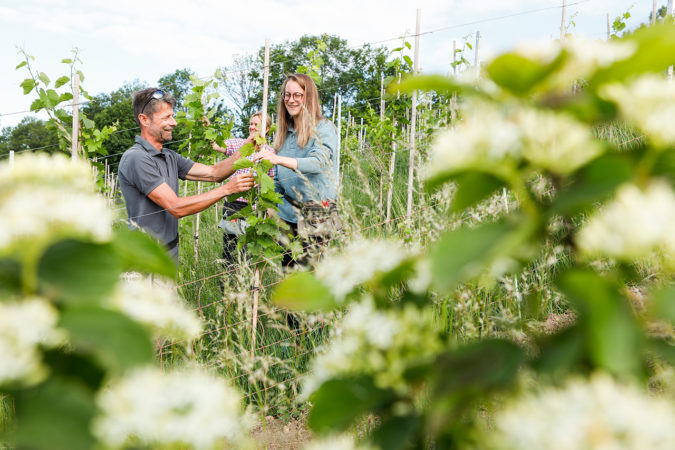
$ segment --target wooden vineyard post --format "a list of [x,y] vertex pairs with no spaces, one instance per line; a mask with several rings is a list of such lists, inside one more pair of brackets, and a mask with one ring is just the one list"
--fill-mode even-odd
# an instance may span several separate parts
[[609,13],[606,14],[607,26],[607,41],[609,41],[611,37],[611,36],[610,29],[611,31],[610,24],[610,17]]
[[657,0],[653,0],[653,5],[651,17],[651,25],[655,25],[656,24],[657,6]]
[[[411,143],[409,162],[408,185],[408,190],[406,214],[407,221],[409,226],[412,218],[412,207],[414,183],[414,170],[416,154],[416,139],[415,132],[416,126],[417,106],[418,92],[416,89],[413,93],[412,102],[411,125],[410,129],[411,133],[410,137]],[[421,9],[417,9],[414,55],[413,74],[417,76],[419,63],[419,45],[420,33]]]
[[[668,0],[667,5],[666,13],[666,17],[670,19],[671,18],[673,17],[673,0]],[[671,83],[673,79],[673,67],[672,65],[668,67],[667,74],[667,78]]]
[[335,125],[335,120],[337,104],[337,99],[338,93],[334,94],[333,110],[332,115],[332,121]]
[[9,155],[9,165],[10,169],[12,169],[14,164],[14,150],[10,150]]
[[566,16],[567,0],[563,0],[562,9],[562,14],[560,32],[560,40],[563,41],[565,37],[565,24]]
[[481,35],[479,30],[476,32],[475,49],[475,53],[474,62],[476,73],[476,79],[480,79],[480,68],[479,51]]
[[[261,283],[261,273],[258,263],[254,270],[254,277],[252,285],[253,293],[251,341],[251,357],[255,357],[255,352],[257,337],[258,308],[260,295]],[[266,38],[265,43],[264,70],[262,111],[260,133],[264,139],[266,132],[267,114],[268,92],[269,68],[269,62],[270,40]],[[264,213],[259,207],[255,212],[259,218]],[[258,186],[257,190],[260,190],[260,186]]]
[[[392,131],[392,149],[388,177],[389,184],[387,196],[386,221],[389,222],[391,215],[391,211],[393,191],[393,186],[395,165],[397,146],[395,131]],[[396,126],[396,118],[394,115],[392,123],[394,130]]]
[[[199,237],[200,221],[201,213],[197,213],[195,216],[195,221],[194,244],[194,251],[195,267],[198,262]],[[201,182],[197,181],[197,195],[201,194],[201,186],[202,188]]]
[[[380,126],[382,126],[384,119],[385,110],[384,91],[384,76],[381,72],[380,107]],[[382,214],[383,202],[383,197],[384,183],[383,174],[380,172],[379,192],[378,201],[378,210],[380,214]]]
[[337,134],[338,138],[338,143],[336,151],[336,167],[334,168],[335,172],[336,180],[341,186],[341,173],[340,169],[341,149],[342,142],[341,131],[341,119],[342,99],[341,95],[338,95],[337,118],[338,124],[337,126],[338,130]]
[[71,158],[74,159],[78,157],[79,149],[79,103],[80,77],[78,72],[76,73],[74,78],[73,93],[73,105],[72,126],[71,149]]
[[453,40],[453,52],[452,56],[453,60],[453,75],[456,76],[457,74],[456,54],[456,40]]

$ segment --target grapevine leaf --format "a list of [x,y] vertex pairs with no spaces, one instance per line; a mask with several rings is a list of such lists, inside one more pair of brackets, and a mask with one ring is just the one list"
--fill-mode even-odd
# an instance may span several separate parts
[[47,86],[49,85],[50,81],[49,77],[43,72],[40,72],[38,76],[38,79],[41,81]]
[[27,65],[27,63],[28,62],[24,61],[20,63],[14,68],[17,69],[18,69]]
[[65,64],[72,64],[73,62],[73,60],[68,58],[64,59],[61,62]]
[[102,297],[110,293],[117,282],[122,269],[121,263],[117,255],[113,252],[110,244],[98,244],[69,239],[58,242],[50,246],[42,256],[38,266],[38,277],[43,295],[56,298],[65,303],[98,303]]
[[241,155],[245,157],[251,156],[254,152],[255,148],[252,143],[248,143],[244,145],[239,149]]
[[329,289],[315,277],[311,274],[306,272],[299,272],[290,276],[279,285],[275,290],[272,297],[274,302],[281,307],[297,310],[311,311],[326,310],[336,306],[334,299]]
[[132,367],[152,362],[153,356],[153,348],[151,339],[148,333],[142,326],[123,313],[90,306],[81,307],[70,307],[63,310],[60,317],[59,326],[68,332],[70,340],[76,351],[86,354],[92,354],[101,365],[114,372],[119,373]]
[[24,80],[23,80],[20,85],[23,88],[24,92],[24,96],[28,94],[34,89],[37,84],[32,78],[28,78]]
[[43,102],[39,99],[35,99],[31,104],[30,109],[32,111],[37,111],[43,108],[44,106]]
[[46,91],[51,106],[56,106],[60,101],[60,97],[58,93],[54,90],[50,89]]
[[413,66],[413,62],[409,55],[404,55],[403,57],[406,63],[411,67]]
[[83,116],[82,119],[83,124],[86,129],[90,129],[95,128],[95,123],[94,121]]
[[240,158],[234,162],[233,166],[233,170],[236,170],[243,169],[252,167],[254,165],[252,161],[251,161],[247,158]]
[[62,76],[55,81],[55,83],[54,87],[57,89],[62,86],[66,84],[70,81],[70,78],[67,76]]

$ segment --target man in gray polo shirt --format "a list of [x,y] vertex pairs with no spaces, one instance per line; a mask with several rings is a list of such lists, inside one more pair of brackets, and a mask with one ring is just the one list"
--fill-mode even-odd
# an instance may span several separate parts
[[171,94],[156,88],[150,88],[135,92],[133,100],[134,116],[141,129],[140,136],[136,136],[134,145],[124,153],[121,159],[118,172],[119,181],[126,205],[130,226],[143,228],[165,244],[173,258],[178,262],[178,219],[202,211],[219,200],[231,194],[247,191],[253,187],[255,178],[250,174],[242,174],[232,178],[225,184],[204,193],[182,198],[178,197],[178,179],[219,182],[232,175],[234,161],[240,157],[239,152],[213,166],[194,162],[162,146],[171,139],[173,128],[177,125],[174,116],[175,99]]

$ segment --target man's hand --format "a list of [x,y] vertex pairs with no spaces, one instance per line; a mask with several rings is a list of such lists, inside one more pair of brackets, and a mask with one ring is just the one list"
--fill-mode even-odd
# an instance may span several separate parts
[[228,195],[247,191],[253,188],[255,181],[254,176],[249,173],[243,173],[230,178],[225,186],[228,191]]

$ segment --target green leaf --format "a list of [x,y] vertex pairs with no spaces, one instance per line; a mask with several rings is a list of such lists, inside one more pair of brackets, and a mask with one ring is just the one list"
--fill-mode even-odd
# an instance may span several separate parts
[[39,99],[35,99],[31,104],[30,109],[32,111],[37,111],[43,108],[44,106],[43,102]]
[[50,89],[46,91],[49,101],[52,106],[56,106],[60,101],[60,97],[58,93],[54,90]]
[[[22,282],[21,277],[21,264],[17,261],[13,259],[5,257],[6,258],[0,258],[0,292],[19,294],[21,291]],[[0,295],[1,300],[5,295]]]
[[452,291],[458,283],[478,275],[495,255],[496,246],[500,240],[504,239],[512,226],[502,223],[484,225],[473,229],[460,229],[445,234],[434,246],[431,251],[432,263],[432,278],[437,288],[444,292]]
[[398,91],[403,92],[412,92],[416,90],[427,91],[434,91],[440,93],[467,92],[478,94],[478,92],[474,87],[457,82],[451,78],[438,75],[419,75],[412,77],[407,77],[399,83],[391,83],[388,88],[388,92],[394,94]]
[[121,262],[110,244],[96,244],[69,239],[60,241],[52,245],[46,250],[38,264],[38,278],[43,295],[56,298],[65,303],[98,303],[104,296],[112,291],[122,270]]
[[455,194],[451,205],[453,211],[461,211],[474,205],[490,195],[495,191],[505,185],[503,181],[498,178],[486,173],[474,171],[469,171],[463,173],[455,178],[458,188]]
[[252,143],[248,143],[244,145],[243,145],[239,150],[242,157],[246,157],[250,156],[254,153],[255,149],[254,145]]
[[25,95],[29,94],[35,87],[38,84],[31,78],[30,78],[23,80],[20,84],[20,85],[23,89]]
[[381,424],[373,433],[371,438],[373,442],[378,448],[390,450],[402,450],[412,448],[416,440],[414,438],[416,434],[420,431],[422,422],[421,418],[414,413],[409,415],[391,417],[383,420]]
[[90,306],[83,307],[70,307],[63,310],[60,317],[59,326],[67,331],[70,337],[70,341],[78,353],[92,354],[101,365],[116,373],[120,373],[125,370],[139,365],[151,363],[153,359],[153,347],[151,339],[144,327],[123,313]]
[[584,352],[584,336],[579,327],[578,326],[565,329],[551,336],[546,336],[539,341],[539,353],[532,363],[533,368],[539,372],[552,374],[572,371],[583,358]]
[[609,154],[600,157],[591,162],[578,173],[575,181],[557,196],[549,209],[549,215],[557,215],[561,214],[570,215],[594,206],[597,202],[605,200],[613,194],[618,186],[630,180],[633,175],[634,166],[630,159],[621,155]]
[[411,58],[407,55],[404,55],[403,58],[406,63],[411,67],[413,67],[413,62]]
[[487,69],[488,74],[493,81],[504,88],[518,95],[522,95],[528,93],[539,83],[547,78],[560,64],[563,59],[560,57],[548,64],[542,64],[515,53],[507,53],[501,55],[491,62]]
[[113,249],[120,259],[122,263],[122,271],[135,271],[143,273],[161,275],[174,280],[176,276],[176,265],[174,260],[168,253],[163,245],[159,243],[156,239],[149,235],[140,231],[123,228],[115,232],[114,238],[112,244]]
[[657,320],[664,320],[668,321],[672,324],[675,324],[675,286],[667,286],[655,291],[651,296],[651,301],[649,305],[649,312],[651,317]]
[[91,427],[91,422],[96,412],[94,403],[93,392],[77,381],[53,377],[37,387],[17,392],[15,399],[18,428],[10,436],[21,448],[83,450],[95,448],[95,441],[90,431]]
[[637,30],[626,42],[636,43],[638,47],[632,56],[624,60],[618,61],[603,69],[599,70],[589,82],[589,88],[593,90],[603,84],[615,81],[622,82],[629,78],[649,72],[660,73],[675,62],[675,27],[670,24],[664,25],[658,24],[654,26],[644,27]]
[[64,92],[66,93],[62,93],[59,98],[59,102],[63,102],[65,101],[72,100],[73,98],[73,94],[69,92]]
[[82,115],[81,121],[82,119],[83,124],[86,129],[90,129],[95,128],[95,123],[94,121],[83,116]]
[[520,368],[526,359],[525,351],[516,345],[508,341],[495,339],[487,339],[476,343],[469,344],[456,350],[452,350],[441,355],[436,362],[437,378],[434,384],[434,392],[440,396],[459,394],[481,395],[488,390],[507,386],[514,381]]
[[72,64],[73,62],[73,60],[68,58],[64,59],[60,62],[67,64]]
[[14,68],[17,69],[18,69],[27,65],[27,63],[28,62],[24,61],[20,63]]
[[586,334],[586,343],[591,361],[596,367],[617,375],[639,375],[642,369],[641,358],[641,334],[627,300],[619,294],[618,286],[613,282],[603,278],[589,270],[574,269],[561,275],[556,283],[563,294],[576,304],[579,314],[579,322]]
[[48,86],[50,82],[50,80],[48,76],[43,72],[40,72],[38,76],[38,79],[43,82],[45,86]]
[[70,78],[67,76],[62,76],[55,81],[55,83],[54,87],[57,89],[62,86],[70,82]]
[[357,378],[349,378],[333,379],[323,383],[320,388],[311,395],[309,400],[314,405],[309,415],[308,422],[311,428],[319,433],[330,431],[342,431],[348,428],[355,419],[367,412],[375,411],[391,402],[396,398],[393,391],[378,389],[369,377],[359,377]]
[[283,308],[298,310],[311,311],[326,310],[336,306],[334,298],[329,289],[315,277],[311,273],[303,272],[299,272],[293,274],[283,281],[274,291],[272,298],[275,304]]
[[253,167],[254,163],[247,158],[243,157],[236,160],[233,165],[233,170],[237,170],[247,168]]

